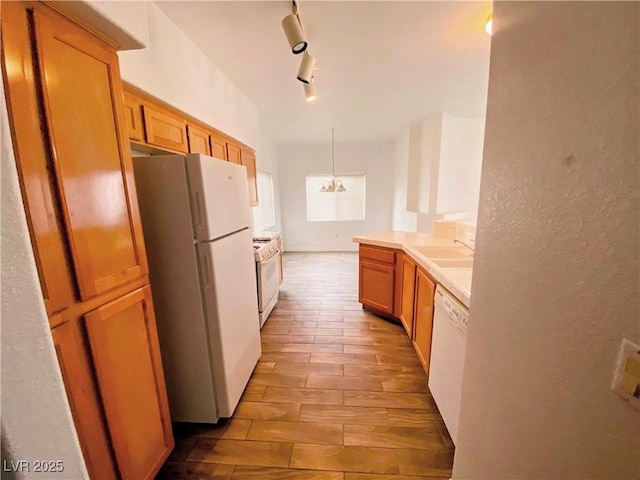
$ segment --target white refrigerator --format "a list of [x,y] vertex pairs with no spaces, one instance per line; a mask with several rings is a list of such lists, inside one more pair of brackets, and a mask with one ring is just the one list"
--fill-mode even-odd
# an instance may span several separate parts
[[134,173],[149,264],[150,278],[172,420],[183,422],[216,423],[220,417],[231,417],[261,353],[255,265],[254,261],[246,169],[236,164],[198,154],[134,157]]

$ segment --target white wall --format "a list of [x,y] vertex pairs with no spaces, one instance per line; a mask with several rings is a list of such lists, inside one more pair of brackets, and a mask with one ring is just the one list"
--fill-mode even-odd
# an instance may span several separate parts
[[486,131],[470,317],[459,433],[453,479],[587,479],[628,479],[640,477],[640,415],[609,391],[621,339],[640,340],[639,257],[639,150],[640,4],[636,2],[493,2],[494,31],[491,52]]
[[148,37],[147,6],[150,0],[142,1],[106,1],[86,0],[82,1],[72,0],[63,0],[59,2],[66,10],[70,11],[89,24],[101,31],[108,37],[115,41],[121,50],[127,50],[143,48],[148,44]]
[[[28,461],[32,471],[36,460],[61,460],[65,466],[63,474],[24,472],[16,474],[14,478],[88,478],[64,388],[45,311],[27,226],[18,180],[7,116],[3,86],[0,81],[1,213],[1,310],[2,324],[1,347],[1,407],[2,461]],[[10,464],[3,465],[3,477],[12,478]]]
[[351,241],[353,236],[390,230],[392,222],[393,184],[393,159],[395,148],[393,142],[373,142],[369,143],[335,143],[335,155],[336,173],[366,173],[365,210],[365,221],[315,222],[306,222],[306,174],[331,174],[331,144],[279,144],[280,196],[281,200],[284,249],[290,251],[356,251],[358,246]]
[[477,211],[484,130],[484,118],[462,118],[446,113],[437,113],[430,116],[404,130],[396,142],[396,153],[394,159],[394,197],[393,224],[394,228],[410,231],[431,232],[432,222],[443,217],[464,219],[475,222]]
[[418,205],[417,195],[418,191],[412,193],[417,197],[413,200],[410,196],[408,178],[410,178],[409,157],[409,150],[410,132],[407,128],[396,141],[395,146],[393,173],[394,184],[393,195],[392,229],[398,231],[406,231],[415,232],[417,228],[417,218],[416,209],[412,209],[410,205]]
[[[256,107],[193,43],[153,2],[100,2],[101,10],[117,20],[126,15],[126,6],[132,5],[130,15],[136,15],[141,4],[145,5],[148,21],[148,47],[142,50],[119,52],[121,72],[123,80],[254,148],[256,152],[257,168],[272,172],[277,199],[278,176],[276,150],[274,143],[264,134]],[[280,202],[276,202],[276,229],[280,224]]]
[[262,148],[258,155],[257,154],[256,163],[257,169],[272,173],[272,178],[274,194],[275,225],[267,228],[270,231],[281,231],[282,227],[281,220],[281,212],[279,168],[277,148],[273,142],[263,136],[261,142]]
[[257,109],[233,84],[153,2],[147,5],[149,34],[148,47],[142,50],[119,52],[121,71],[123,80],[216,128],[258,150],[261,137]]
[[478,207],[485,118],[461,118],[445,113],[442,117],[442,133],[441,140],[436,213],[440,214],[457,213],[455,212],[468,213],[469,218],[475,222]]

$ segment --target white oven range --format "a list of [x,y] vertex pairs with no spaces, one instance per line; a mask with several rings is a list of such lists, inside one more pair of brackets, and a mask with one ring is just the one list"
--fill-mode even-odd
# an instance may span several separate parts
[[254,238],[253,242],[254,254],[256,264],[257,282],[257,289],[260,324],[261,329],[278,300],[278,295],[280,283],[280,255],[279,244],[276,238]]

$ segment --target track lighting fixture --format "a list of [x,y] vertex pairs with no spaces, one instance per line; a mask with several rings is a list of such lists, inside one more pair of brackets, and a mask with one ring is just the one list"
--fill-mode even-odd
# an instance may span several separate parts
[[313,76],[310,82],[303,85],[305,94],[306,102],[309,103],[314,103],[317,98],[314,80]]
[[308,46],[304,33],[300,19],[298,15],[298,9],[295,0],[292,3],[292,14],[285,17],[282,21],[282,26],[293,54],[298,54],[304,52]]
[[298,80],[306,84],[310,83],[313,76],[313,73],[316,61],[315,57],[309,54],[306,50],[303,55],[297,77]]
[[491,36],[492,34],[492,14],[489,14],[485,26],[485,30],[487,34]]
[[316,60],[314,56],[310,55],[307,49],[308,46],[298,11],[298,7],[296,0],[292,0],[292,13],[282,20],[282,26],[293,54],[303,53],[299,69],[296,78],[304,84],[304,90],[307,103],[312,103],[317,99],[315,87],[313,83]]

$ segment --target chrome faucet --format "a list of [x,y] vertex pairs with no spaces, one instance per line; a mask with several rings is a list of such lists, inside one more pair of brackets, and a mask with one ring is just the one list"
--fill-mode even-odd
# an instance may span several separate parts
[[474,248],[470,246],[470,245],[463,241],[462,240],[454,239],[454,243],[459,243],[466,247],[467,248],[472,252],[470,255],[472,257],[474,256],[474,252],[475,252]]

